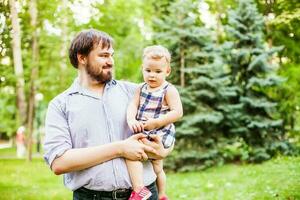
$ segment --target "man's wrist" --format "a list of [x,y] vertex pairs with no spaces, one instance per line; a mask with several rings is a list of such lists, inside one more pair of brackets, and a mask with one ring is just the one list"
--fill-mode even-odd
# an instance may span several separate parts
[[116,157],[124,157],[124,141],[118,141],[120,142],[116,142],[115,146],[116,144],[116,151],[117,149],[116,153]]

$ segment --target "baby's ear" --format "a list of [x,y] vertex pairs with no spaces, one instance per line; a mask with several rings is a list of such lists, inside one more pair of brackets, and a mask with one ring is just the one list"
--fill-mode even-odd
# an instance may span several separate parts
[[167,68],[167,76],[169,76],[171,72],[171,67],[169,65]]

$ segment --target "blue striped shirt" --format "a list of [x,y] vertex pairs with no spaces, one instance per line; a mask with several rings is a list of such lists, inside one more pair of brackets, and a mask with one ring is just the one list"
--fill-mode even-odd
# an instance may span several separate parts
[[[82,148],[96,146],[122,140],[131,135],[129,128],[126,121],[126,112],[127,106],[138,86],[135,84],[123,81],[117,81],[113,80],[106,84],[102,96],[85,88],[80,85],[76,78],[71,87],[53,99],[49,104],[46,119],[46,135],[44,145],[45,154],[44,159],[50,167],[54,159],[60,156],[66,151],[73,148]],[[110,191],[121,188],[131,188],[131,183],[124,158],[117,158],[87,169],[64,174],[64,184],[68,189],[75,190],[83,186],[88,189],[102,191]],[[148,185],[155,181],[156,177],[150,162],[144,162],[144,184]]]

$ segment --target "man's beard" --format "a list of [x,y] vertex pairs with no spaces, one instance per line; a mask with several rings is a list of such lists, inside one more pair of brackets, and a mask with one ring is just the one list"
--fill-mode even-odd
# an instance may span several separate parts
[[[112,73],[109,71],[105,74],[104,75],[103,70],[99,73],[97,73],[97,70],[96,70],[88,63],[86,67],[86,70],[89,75],[91,78],[99,83],[105,83],[109,82],[112,78]],[[106,65],[101,68],[104,69],[102,68],[106,69],[104,68],[110,68],[113,66],[111,65]]]

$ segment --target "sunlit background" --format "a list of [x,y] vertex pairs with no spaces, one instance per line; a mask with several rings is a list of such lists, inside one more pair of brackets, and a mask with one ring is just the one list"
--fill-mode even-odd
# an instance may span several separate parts
[[[184,118],[176,124],[176,145],[172,155],[167,158],[165,165],[170,177],[168,192],[173,199],[300,199],[300,168],[299,164],[300,130],[300,4],[299,0],[122,0],[0,0],[0,166],[7,166],[0,170],[0,199],[17,199],[48,199],[47,193],[42,193],[42,198],[34,198],[39,191],[55,191],[50,199],[70,199],[70,192],[64,190],[63,185],[50,171],[42,161],[42,145],[44,134],[44,119],[49,101],[69,87],[77,73],[68,60],[68,48],[72,39],[80,30],[92,28],[107,32],[113,37],[115,53],[114,78],[136,82],[141,82],[141,57],[143,48],[148,45],[159,44],[166,46],[172,54],[172,73],[169,79],[179,90],[184,106]],[[45,176],[36,176],[33,183],[27,182],[31,177],[27,174],[31,169],[44,171]],[[17,153],[18,132],[24,133],[24,152]],[[26,188],[18,197],[15,192],[17,187],[22,192],[21,185]],[[13,183],[14,177],[20,177],[21,182]],[[32,164],[26,162],[22,159],[33,160]],[[38,183],[37,189],[31,186]],[[251,165],[254,163],[264,163],[260,165]],[[23,166],[22,171],[16,166]]]

